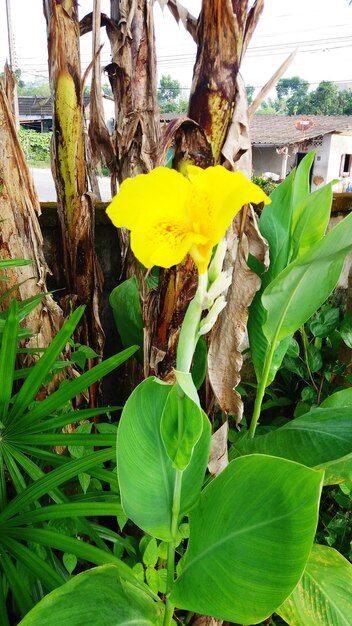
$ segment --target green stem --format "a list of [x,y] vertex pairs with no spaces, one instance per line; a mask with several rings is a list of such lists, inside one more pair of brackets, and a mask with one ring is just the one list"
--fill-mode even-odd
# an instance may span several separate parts
[[273,357],[275,351],[276,345],[276,339],[272,343],[266,359],[265,364],[260,382],[258,386],[254,407],[253,413],[250,425],[249,432],[249,437],[253,438],[255,434],[257,423],[261,413],[261,408],[269,375]]
[[197,334],[202,313],[203,308],[202,307],[208,283],[208,275],[206,271],[205,273],[199,275],[197,290],[193,299],[190,303],[186,312],[182,325],[178,344],[176,366],[177,370],[189,373],[191,366],[197,339]]
[[318,388],[315,382],[309,365],[308,350],[308,340],[304,327],[302,326],[300,330],[303,345],[304,359],[307,370],[309,377],[314,389],[315,389],[316,393],[318,393]]
[[[177,370],[189,373],[191,366],[197,339],[199,326],[203,308],[204,298],[207,290],[208,278],[207,271],[203,274],[199,275],[197,291],[186,312],[184,320],[182,325],[178,344],[176,366]],[[166,602],[163,622],[163,626],[171,626],[175,606],[170,600],[170,594],[174,583],[175,569],[175,558],[177,543],[177,537],[178,527],[181,505],[181,496],[183,471],[176,469],[171,518],[171,533],[172,539],[168,546],[167,580],[166,589]],[[184,430],[184,399],[185,395],[181,387],[177,384],[178,428],[178,438],[180,442],[182,438]]]
[[176,470],[172,512],[171,529],[173,540],[169,543],[168,548],[167,578],[166,593],[166,603],[163,624],[163,626],[171,626],[175,605],[170,600],[170,594],[174,582],[175,562],[175,556],[177,544],[177,539],[178,523],[180,511],[182,479],[183,473],[181,470]]
[[[175,564],[175,556],[177,544],[177,536],[178,526],[181,504],[181,495],[183,471],[177,469],[176,471],[173,498],[171,522],[171,530],[172,540],[168,546],[167,580],[166,589],[166,603],[164,617],[163,626],[168,626],[171,624],[175,606],[170,600],[170,594],[174,582]],[[184,399],[185,395],[181,387],[177,384],[178,418],[178,439],[182,439],[184,427]]]

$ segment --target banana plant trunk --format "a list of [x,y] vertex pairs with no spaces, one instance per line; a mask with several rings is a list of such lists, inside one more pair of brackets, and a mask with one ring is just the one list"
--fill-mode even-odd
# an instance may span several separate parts
[[5,260],[23,259],[32,261],[32,264],[21,267],[8,268],[1,276],[8,279],[0,281],[0,297],[9,290],[13,290],[9,298],[2,300],[0,308],[7,308],[10,297],[16,297],[19,302],[35,296],[44,296],[41,302],[26,318],[26,325],[33,331],[33,338],[26,344],[42,347],[48,346],[59,329],[63,319],[61,311],[50,295],[46,295],[46,276],[48,271],[43,252],[43,240],[39,223],[40,206],[31,175],[20,144],[11,107],[12,92],[11,87],[15,79],[9,69],[5,67],[4,80],[0,80],[0,246],[0,259]]
[[68,294],[67,299],[68,308],[77,303],[86,305],[85,319],[79,329],[77,340],[92,347],[99,355],[102,351],[104,336],[100,321],[99,308],[102,285],[101,273],[95,253],[94,238],[94,209],[91,194],[88,193],[87,170],[85,158],[85,140],[83,110],[83,84],[80,67],[78,5],[77,0],[44,0],[44,10],[47,26],[49,74],[54,109],[53,118],[52,168],[56,188],[63,253],[63,263]]

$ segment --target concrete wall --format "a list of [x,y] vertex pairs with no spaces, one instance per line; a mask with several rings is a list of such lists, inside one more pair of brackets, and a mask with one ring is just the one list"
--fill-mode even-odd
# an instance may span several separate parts
[[311,187],[312,191],[329,182],[328,173],[329,156],[331,147],[331,143],[332,135],[329,134],[324,136],[320,145],[317,141],[314,149],[316,150],[316,154],[313,166],[312,182]]
[[[328,180],[331,180],[335,178],[340,178],[341,159],[342,155],[348,154],[352,155],[352,135],[335,134],[331,136],[331,147],[329,155],[328,172],[327,171]],[[348,184],[348,183],[352,184],[352,176],[343,179],[338,185],[334,186],[334,191],[345,192]]]
[[[252,168],[255,175],[259,176],[263,173],[268,172],[272,172],[280,176],[281,174],[283,155],[277,154],[276,148],[272,146],[266,147],[256,145],[258,146],[252,146]],[[295,163],[295,154],[293,154],[293,150],[289,148],[289,154],[287,162],[287,173],[289,173]]]

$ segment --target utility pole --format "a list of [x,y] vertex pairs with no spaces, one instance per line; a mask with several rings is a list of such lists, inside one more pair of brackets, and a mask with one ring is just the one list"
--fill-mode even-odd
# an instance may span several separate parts
[[[11,9],[10,0],[6,0],[7,29],[8,33],[9,59],[10,68],[14,74],[17,68],[14,43],[14,37],[12,29]],[[15,124],[17,130],[20,126],[19,117],[18,95],[17,86],[17,77],[14,84],[14,112]]]

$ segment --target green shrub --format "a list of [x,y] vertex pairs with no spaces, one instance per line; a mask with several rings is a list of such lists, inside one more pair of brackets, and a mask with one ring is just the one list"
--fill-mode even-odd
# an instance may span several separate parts
[[52,132],[40,133],[34,130],[21,127],[20,126],[19,133],[20,142],[28,161],[32,161],[36,163],[41,162],[48,164],[50,163],[50,148]]

